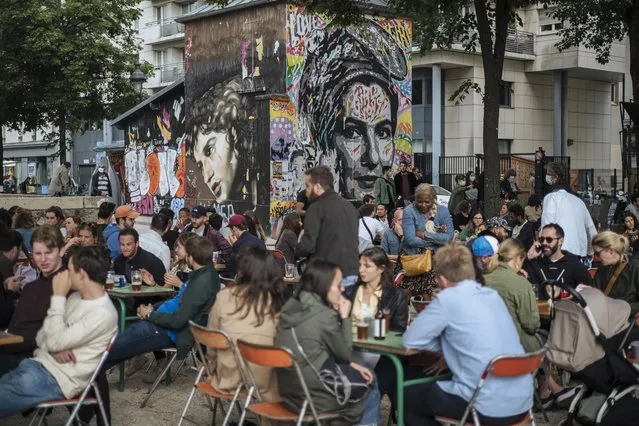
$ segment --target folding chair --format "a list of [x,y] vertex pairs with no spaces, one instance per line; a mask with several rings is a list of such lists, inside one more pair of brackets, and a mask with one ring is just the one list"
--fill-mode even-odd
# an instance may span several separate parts
[[[45,419],[48,409],[58,407],[66,407],[75,406],[64,426],[70,426],[75,419],[80,423],[78,415],[81,406],[86,405],[98,405],[102,419],[104,424],[108,426],[108,417],[97,384],[97,378],[109,354],[113,344],[117,336],[116,332],[108,344],[100,360],[87,385],[79,396],[71,399],[49,401],[38,404],[35,408],[35,412],[29,424],[32,425],[38,419],[37,425],[40,425]],[[95,397],[89,397],[88,394],[92,389]]]
[[[330,413],[318,414],[316,410],[298,363],[291,351],[287,349],[274,346],[267,346],[250,343],[239,339],[236,344],[243,359],[247,364],[246,375],[249,381],[247,385],[249,389],[239,424],[243,425],[247,410],[258,416],[271,420],[287,422],[295,422],[297,426],[310,422],[314,422],[319,426],[321,420],[331,420],[340,418],[338,414]],[[305,398],[299,413],[292,412],[281,402],[264,402],[250,403],[254,393],[258,400],[262,399],[248,363],[273,368],[294,368],[303,388]],[[306,411],[310,407],[311,415],[306,415]]]
[[[157,377],[147,392],[147,394],[141,404],[139,408],[144,408],[152,395],[156,390],[162,380],[165,376],[168,385],[177,375],[183,366],[187,358],[182,359],[179,361],[178,370],[177,368],[176,373],[172,378],[170,373],[170,369],[177,358],[177,348],[173,347],[159,350],[167,355],[168,359],[164,368],[160,374]],[[148,372],[155,361],[154,359],[147,367],[146,372]]]
[[235,285],[236,283],[236,281],[232,278],[225,277],[220,275],[220,279],[221,283],[224,287],[231,287]]
[[[222,426],[226,426],[228,424],[233,407],[235,406],[240,414],[242,413],[242,408],[239,402],[239,397],[245,397],[246,393],[241,391],[244,387],[245,377],[239,355],[235,346],[231,338],[224,332],[220,330],[203,327],[190,320],[189,325],[195,341],[195,349],[199,355],[199,359],[195,357],[198,362],[199,370],[192,389],[177,426],[181,426],[184,420],[192,421],[185,416],[187,412],[196,390],[205,394],[213,415],[212,424],[215,424],[218,403],[224,413],[224,408],[220,401],[230,401],[229,408],[226,412]],[[242,381],[234,393],[230,394],[219,390],[213,387],[210,381],[212,374],[206,361],[205,349],[219,351],[230,350],[235,358],[236,364],[241,376]],[[206,371],[206,376],[205,380],[201,381],[202,377]],[[215,404],[211,403],[211,398],[215,398]]]
[[[498,356],[491,360],[481,376],[479,383],[472,396],[461,420],[436,415],[435,419],[441,423],[446,425],[471,426],[480,426],[479,418],[474,405],[482,386],[489,376],[505,378],[513,378],[529,374],[534,375],[541,365],[547,350],[545,347],[535,352],[519,355],[508,355]],[[517,426],[531,423],[534,426],[535,424],[532,407],[523,418],[511,426]],[[465,423],[470,415],[472,415],[473,423]]]

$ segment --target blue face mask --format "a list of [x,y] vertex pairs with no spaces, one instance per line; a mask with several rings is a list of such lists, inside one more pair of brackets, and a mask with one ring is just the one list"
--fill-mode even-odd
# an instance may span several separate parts
[[550,185],[552,185],[553,184],[552,179],[553,178],[549,175],[546,175],[545,178],[546,183]]

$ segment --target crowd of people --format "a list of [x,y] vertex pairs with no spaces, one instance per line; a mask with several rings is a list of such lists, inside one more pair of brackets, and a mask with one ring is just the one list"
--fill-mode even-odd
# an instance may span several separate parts
[[[406,425],[437,425],[436,415],[460,419],[489,361],[498,355],[531,353],[543,347],[548,324],[541,320],[536,301],[555,297],[549,281],[574,288],[584,285],[600,289],[606,296],[629,303],[633,315],[639,311],[639,265],[628,253],[637,238],[637,220],[632,214],[624,215],[624,231],[597,231],[583,202],[567,185],[567,173],[560,164],[548,164],[546,179],[553,191],[543,199],[532,196],[526,207],[509,199],[498,215],[487,220],[480,208],[475,174],[460,175],[448,208],[438,203],[434,187],[420,181],[403,162],[392,180],[387,166],[359,210],[334,190],[332,172],[323,165],[305,171],[305,204],[283,219],[273,250],[266,249],[267,236],[254,210],[231,216],[227,221],[212,208],[199,205],[176,212],[164,207],[152,217],[148,231],[135,229],[139,214],[129,206],[101,203],[95,222],[86,222],[54,205],[45,211],[43,225],[37,226],[31,212],[19,207],[0,211],[0,328],[23,338],[23,344],[0,346],[0,418],[23,412],[43,401],[73,397],[85,387],[107,344],[117,332],[117,313],[104,288],[109,270],[131,282],[138,270],[144,285],[174,289],[172,298],[138,298],[126,308],[140,319],[118,334],[97,383],[108,407],[107,370],[153,351],[157,364],[150,374],[157,376],[164,348],[176,348],[178,359],[184,359],[195,345],[189,322],[221,330],[235,340],[286,347],[294,354],[317,411],[337,413],[347,424],[372,425],[381,423],[381,398],[387,395],[397,410],[396,370],[388,358],[353,351],[354,330],[382,311],[392,331],[401,333],[404,347],[443,354],[435,363],[404,359],[404,374],[408,379],[449,369],[452,379],[406,388],[404,406]],[[492,424],[512,424],[525,416],[533,403],[533,376],[487,381],[475,403],[480,421]],[[300,410],[306,394],[294,367],[273,370],[249,364],[262,401],[282,401],[289,409]],[[243,379],[232,353],[209,350],[206,358],[213,376],[207,378],[217,390],[233,393]],[[575,388],[563,388],[553,378],[547,365],[537,381],[543,407],[565,406],[575,394]],[[351,388],[345,395],[327,386],[326,371],[348,378]],[[284,264],[300,263],[300,275],[294,288],[284,283]],[[430,301],[418,316],[408,302],[417,297]],[[504,191],[517,191],[511,173]],[[220,279],[216,266],[222,263],[224,272],[232,281]]]

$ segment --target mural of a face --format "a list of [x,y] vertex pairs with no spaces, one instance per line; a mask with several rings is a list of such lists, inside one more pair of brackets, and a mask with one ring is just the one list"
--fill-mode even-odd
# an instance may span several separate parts
[[217,201],[223,201],[228,199],[231,189],[237,166],[237,151],[232,147],[227,133],[211,130],[198,130],[193,146],[193,156],[201,172],[205,183]]
[[335,144],[341,163],[344,186],[343,190],[357,200],[373,190],[375,180],[381,175],[382,166],[393,164],[394,144],[393,138],[394,132],[390,94],[377,83],[368,85],[357,82],[347,90],[342,103],[344,112],[342,118],[337,121],[335,132]]

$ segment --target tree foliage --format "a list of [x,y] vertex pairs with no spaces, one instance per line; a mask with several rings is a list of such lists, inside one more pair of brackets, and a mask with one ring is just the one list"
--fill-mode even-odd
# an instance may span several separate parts
[[140,47],[135,23],[140,14],[137,0],[3,0],[0,4],[0,55],[3,59],[3,67],[0,71],[0,125],[30,130],[54,126],[60,156],[66,157],[67,132],[84,130],[105,118],[112,117],[135,104],[138,98],[128,79],[135,67],[136,55]]

